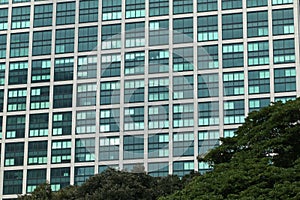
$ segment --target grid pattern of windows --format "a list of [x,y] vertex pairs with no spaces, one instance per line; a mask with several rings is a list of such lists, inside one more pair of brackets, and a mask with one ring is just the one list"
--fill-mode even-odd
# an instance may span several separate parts
[[[84,1],[80,1],[79,4],[79,21],[80,23],[91,22],[96,22],[98,19],[98,0],[86,0]],[[107,1],[103,1],[103,3],[105,2]]]
[[10,63],[9,68],[9,84],[26,84],[27,82],[28,66],[28,62],[13,62],[15,63]]
[[199,12],[214,11],[218,10],[218,0],[197,0],[197,11]]
[[48,86],[44,86],[44,87],[31,88],[30,108],[31,109],[33,110],[38,109],[45,109],[49,108],[49,88]]
[[274,72],[275,75],[274,76],[275,92],[284,92],[295,91],[296,89],[296,72],[295,68],[287,68],[285,69],[275,69]]
[[168,44],[169,42],[169,21],[167,20],[160,20],[158,21],[150,21],[149,24],[149,45],[161,45]]
[[168,165],[169,167],[169,164],[165,162],[160,162],[158,163],[149,163],[148,166],[148,174],[151,176],[157,177],[161,177],[168,176],[169,172]]
[[215,102],[202,102],[198,104],[198,126],[204,126],[219,125],[219,102],[213,101]]
[[72,148],[71,144],[71,140],[54,140],[52,141],[51,156],[51,163],[69,163],[71,159],[71,148]]
[[27,90],[25,88],[19,89],[10,89],[8,92],[8,101],[7,110],[10,111],[17,111],[26,110],[26,100]]
[[294,33],[294,16],[293,9],[283,9],[281,10],[273,10],[272,14],[273,34],[274,35],[290,34]]
[[70,168],[66,167],[64,168],[51,168],[51,176],[50,180],[51,186],[52,191],[57,191],[62,188],[70,185]]
[[107,137],[103,138],[100,138],[99,155],[99,161],[116,160],[120,159],[119,158],[119,149],[120,141],[119,137]]
[[101,60],[101,77],[115,77],[120,76],[121,70],[120,71],[121,65],[121,55],[117,54],[105,54],[107,55],[102,55]]
[[126,80],[125,82],[124,101],[125,103],[142,102],[144,101],[144,80]]
[[[251,112],[257,110],[258,110],[269,105],[270,105],[270,99],[268,98],[263,98],[259,99],[249,99],[249,112]],[[225,135],[225,132],[224,133]]]
[[76,139],[75,150],[75,161],[78,162],[90,162],[95,160],[95,139],[93,138],[89,138],[87,139]]
[[32,61],[31,72],[31,82],[33,83],[42,82],[46,82],[50,80],[50,75],[51,61],[49,60],[34,60]]
[[[7,8],[3,8],[1,9],[0,10],[0,30],[7,30],[8,26],[8,10]],[[1,0],[0,3],[1,5]]]
[[133,136],[131,135],[129,136],[124,136],[123,156],[125,160],[128,159],[135,159],[144,158],[144,136],[142,135],[137,135]]
[[0,35],[0,59],[3,58],[7,57],[6,56],[6,51],[7,37],[6,35]]
[[[266,11],[261,11],[257,12],[251,12],[247,13],[247,33],[248,37],[254,37],[267,36],[268,34],[268,12]],[[258,1],[256,2],[260,2],[262,1]]]
[[161,73],[168,72],[169,70],[169,51],[167,50],[151,50],[153,51],[149,51],[149,72],[150,74],[157,73]]
[[44,113],[40,114],[32,114],[30,115],[29,126],[29,137],[34,137],[47,136],[48,134],[48,118],[48,113]]
[[217,68],[219,67],[218,54],[218,45],[212,45],[208,46],[204,46],[198,47],[198,53],[197,51],[198,59],[198,69],[212,69]]
[[173,22],[173,43],[185,43],[192,42],[193,40],[193,18],[181,18],[177,19],[174,19]]
[[28,170],[27,173],[27,183],[26,192],[29,193],[33,192],[34,190],[37,186],[46,182],[46,169],[34,169],[32,170]]
[[33,44],[32,55],[36,56],[37,55],[44,55],[51,54],[51,47],[52,31],[50,30],[48,31],[42,31],[34,32],[33,37]]
[[101,110],[100,111],[100,132],[117,132],[120,130],[119,123],[120,117],[120,113],[119,109],[103,109]]
[[33,26],[36,27],[51,26],[52,24],[52,19],[53,5],[51,4],[44,4],[42,5],[35,5],[34,10],[34,21]]
[[95,110],[90,110],[88,111],[78,111],[76,114],[76,134],[84,134],[95,133],[96,131],[96,114]]
[[62,3],[57,3],[56,16],[56,23],[57,25],[72,24],[75,22],[75,2],[66,2]]
[[75,185],[79,186],[83,184],[88,178],[94,175],[94,168],[93,166],[90,166],[86,167],[75,167],[74,184]]
[[239,124],[244,122],[245,115],[244,106],[244,100],[233,100],[231,101],[225,101],[224,104],[224,124]]
[[125,26],[125,47],[133,47],[144,46],[145,44],[145,23],[143,22],[138,22],[136,23],[127,23]]
[[121,48],[121,34],[120,36],[121,30],[121,24],[115,24],[111,25],[104,25],[101,27],[102,29],[101,31],[102,49],[116,49]]
[[228,73],[224,73],[223,75],[223,79],[224,95],[225,96],[241,95],[244,94],[244,73],[242,72],[232,72]]
[[133,75],[144,74],[144,70],[145,54],[144,52],[130,52],[125,54],[125,70],[124,74],[127,75]]
[[91,51],[97,48],[97,41],[98,31],[98,27],[81,27],[83,28],[79,28],[78,41],[78,50],[79,52],[86,51]]
[[27,7],[14,7],[12,10],[12,23],[11,25],[12,29],[29,28],[30,24],[30,6],[25,6]]
[[100,104],[103,105],[116,104],[120,103],[120,82],[118,81],[114,81],[112,82],[101,82],[100,91]]
[[149,135],[148,138],[148,157],[151,158],[168,157],[169,155],[169,134],[168,134],[162,133],[164,134],[159,134]]
[[5,68],[5,63],[0,63],[0,85],[4,85],[5,83],[5,70],[6,66]]
[[6,143],[5,146],[5,161],[4,165],[7,166],[21,166],[23,165],[24,155],[24,142],[21,142],[17,143]]
[[125,16],[126,14],[126,18],[135,18],[144,17],[145,15],[145,0],[126,0],[126,6],[125,4],[126,11]]
[[97,91],[96,83],[87,83],[85,84],[78,84],[77,87],[77,106],[87,106],[96,105],[96,89]]
[[102,19],[103,21],[110,20],[114,20],[121,19],[122,15],[122,0],[103,0],[102,3]]
[[138,130],[143,130],[144,128],[144,107],[132,107],[130,108],[125,108],[124,111],[124,129],[125,131]]
[[274,64],[289,63],[295,62],[295,46],[294,39],[284,39],[282,40],[277,40],[273,41],[273,48]]
[[254,42],[248,43],[248,64],[249,66],[260,65],[265,65],[269,64],[269,42],[267,41],[263,41],[259,42]]
[[177,161],[173,162],[173,173],[174,175],[178,175],[179,177],[183,177],[184,175],[189,174],[193,171],[194,171],[194,161]]
[[198,134],[198,151],[200,155],[205,155],[210,149],[214,148],[219,145],[219,131],[215,130],[211,130],[209,131],[199,131]]
[[149,16],[157,16],[168,15],[169,13],[169,0],[149,0]]
[[151,101],[159,101],[168,100],[169,98],[169,79],[167,78],[161,78],[157,79],[149,79],[148,90],[148,100]]
[[235,9],[237,9],[242,8],[242,2],[244,1],[240,0],[222,0],[222,10]]
[[148,108],[148,115],[149,113],[148,120],[148,128],[151,129],[157,129],[168,128],[169,126],[169,106],[167,105],[161,105],[159,106],[152,106]]
[[71,135],[72,127],[72,112],[62,112],[60,113],[53,113],[52,130],[52,135],[56,136],[57,135]]
[[56,38],[55,49],[55,53],[59,54],[62,53],[69,53],[74,52],[74,29],[70,28],[72,29],[62,29],[56,30]]
[[173,156],[177,157],[182,156],[193,156],[194,154],[194,136],[193,132],[188,132],[184,133],[174,133],[173,136]]
[[97,76],[97,56],[90,56],[88,57],[80,57],[78,58],[77,69],[77,79],[87,79],[96,78]]
[[173,0],[173,14],[180,14],[189,13],[193,12],[193,0]]
[[15,34],[11,34],[10,47],[10,57],[21,57],[28,56],[29,38],[29,33],[13,33]]
[[189,71],[193,70],[194,67],[193,62],[193,49],[192,47],[189,47],[185,48],[178,48],[173,50],[173,71]]
[[269,70],[262,70],[260,71],[249,71],[248,74],[248,87],[249,94],[268,93],[270,92],[270,75]]
[[204,16],[202,17],[198,17],[198,40],[199,42],[203,41],[207,41],[218,40],[218,17],[216,16]]
[[222,37],[224,40],[229,39],[235,39],[242,38],[243,36],[243,17],[241,13],[237,13],[239,14],[226,14],[222,15]]
[[54,86],[53,104],[53,108],[58,108],[71,107],[72,105],[73,87],[72,85],[60,85],[58,86]]
[[3,193],[4,195],[11,194],[21,194],[22,192],[22,188],[23,182],[22,184],[23,176],[23,170],[12,170],[10,171],[4,171],[3,184]]
[[198,98],[213,97],[219,96],[219,80],[218,74],[201,74],[203,75],[198,75]]
[[35,142],[29,142],[28,145],[28,162],[27,160],[28,165],[39,165],[46,164],[48,159],[47,156],[47,151],[48,141],[39,141]]
[[244,49],[243,44],[230,44],[226,45],[223,45],[223,68],[235,67],[239,67],[244,65],[244,58],[243,53]]
[[247,0],[247,7],[249,8],[254,7],[267,6],[268,4],[268,0]]
[[185,127],[190,127],[194,125],[194,121],[193,116],[194,107],[193,104],[176,104],[174,105],[173,106],[173,126],[174,128]]
[[193,76],[181,76],[177,77],[173,77],[173,99],[189,99],[193,98]]
[[55,59],[54,74],[54,81],[61,81],[72,80],[73,78],[73,72],[74,62],[74,58],[62,58],[58,59]]
[[25,134],[25,116],[23,115],[19,115],[15,116],[8,116],[7,118],[6,129],[6,133],[5,135],[6,139],[15,138],[24,138]]

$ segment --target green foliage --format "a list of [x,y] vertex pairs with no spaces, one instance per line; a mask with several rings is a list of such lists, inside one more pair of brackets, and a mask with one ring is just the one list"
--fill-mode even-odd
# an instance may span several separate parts
[[45,183],[40,185],[29,195],[19,196],[18,199],[23,200],[52,200],[53,195],[50,184],[49,183]]
[[196,178],[182,190],[160,200],[191,200],[195,199],[206,200],[221,200],[225,199],[236,200],[259,200],[272,199],[293,200],[300,199],[300,99],[285,103],[279,102],[255,112],[250,113],[242,126],[238,128],[235,138],[221,138],[222,144],[217,148],[212,150],[203,158],[197,159],[210,163],[214,168],[214,170]]

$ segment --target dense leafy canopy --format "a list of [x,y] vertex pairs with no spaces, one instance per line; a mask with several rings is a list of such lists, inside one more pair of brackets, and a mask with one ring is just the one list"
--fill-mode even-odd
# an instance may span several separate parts
[[300,99],[285,103],[279,102],[255,112],[250,113],[242,126],[238,128],[235,138],[222,138],[222,145],[208,153],[206,157],[197,159],[208,162],[214,167],[214,170],[196,178],[185,188],[168,197],[160,199],[165,200],[187,199],[185,200],[201,199],[205,200],[240,199],[248,200],[253,199],[281,199],[285,200],[294,199],[300,199]]

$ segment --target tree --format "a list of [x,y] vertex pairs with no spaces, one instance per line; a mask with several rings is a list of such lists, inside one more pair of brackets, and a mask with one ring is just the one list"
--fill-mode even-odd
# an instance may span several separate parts
[[23,200],[52,200],[52,195],[53,195],[50,184],[49,183],[45,183],[40,185],[31,193],[33,194],[27,195],[27,194],[23,196],[19,196],[18,199]]
[[270,106],[254,112],[250,113],[245,122],[236,132],[236,136],[232,138],[221,138],[222,144],[218,147],[212,150],[203,158],[198,160],[207,162],[214,168],[214,170],[196,178],[182,190],[178,191],[174,194],[165,198],[160,199],[167,200],[185,199],[189,200],[198,199],[216,199],[220,200],[225,199],[240,199],[244,200],[257,199],[282,199],[286,200],[293,199],[300,199],[300,103],[300,99],[286,103],[278,102]]

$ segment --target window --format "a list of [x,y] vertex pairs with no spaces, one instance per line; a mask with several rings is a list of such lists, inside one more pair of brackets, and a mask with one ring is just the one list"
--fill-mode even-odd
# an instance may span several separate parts
[[241,43],[237,44],[233,44],[223,45],[223,68],[238,67],[242,67],[244,64],[244,51],[243,44]]
[[248,45],[248,64],[249,66],[260,65],[265,65],[269,64],[269,42],[267,41],[263,41],[259,42],[249,42]]
[[126,23],[125,26],[125,47],[132,47],[145,46],[145,22],[138,22],[136,23]]
[[197,27],[198,33],[198,42],[205,41],[209,41],[218,40],[218,16],[205,16],[201,17],[198,17],[198,29]]
[[149,0],[149,15],[150,17],[155,16],[159,16],[168,15],[169,13],[169,0]]
[[292,63],[295,62],[295,48],[294,39],[284,39],[280,40],[274,40],[273,43],[273,48],[274,64],[288,63]]
[[0,4],[8,4],[8,0],[0,0]]
[[6,129],[6,133],[5,135],[6,139],[15,138],[24,138],[25,134],[25,121],[26,123],[25,116],[23,115],[17,115],[15,116],[7,116]]
[[120,129],[120,112],[119,108],[115,108],[117,109],[101,109],[100,112],[100,132],[118,132]]
[[29,125],[29,137],[35,137],[48,136],[48,124],[49,120],[48,113],[42,113],[40,114],[30,114]]
[[100,28],[102,28],[101,37],[102,45],[102,49],[116,49],[121,48],[121,24],[116,24],[112,25],[104,25]]
[[13,3],[19,3],[26,2],[30,2],[30,0],[12,0]]
[[200,155],[204,155],[208,153],[208,151],[219,146],[219,140],[220,136],[219,135],[219,131],[217,130],[211,130],[207,131],[199,131],[198,134],[198,152]]
[[198,75],[198,98],[215,97],[219,96],[219,75],[217,74],[200,74],[202,75]]
[[198,104],[198,126],[206,126],[219,125],[219,102],[215,101],[211,102],[202,102]]
[[97,87],[96,83],[87,83],[85,84],[78,84],[77,87],[77,106],[89,106],[96,105],[96,97]]
[[5,63],[0,63],[0,85],[4,85],[5,83],[5,67],[6,69]]
[[167,20],[160,20],[156,21],[150,21],[149,24],[149,44],[150,46],[157,45],[162,45],[169,44],[169,21]]
[[188,132],[184,133],[174,133],[173,136],[173,155],[174,157],[189,156],[193,156],[194,154],[194,136],[193,132]]
[[71,135],[72,129],[72,112],[59,112],[57,113],[53,113],[52,130],[52,134],[53,136],[60,135]]
[[224,128],[224,134],[223,132],[224,138],[228,137],[232,137],[236,135],[235,132],[237,130],[233,129],[227,129],[225,130]]
[[[247,36],[250,37],[255,37],[268,36],[268,11],[261,11],[257,12],[251,12],[247,13]],[[258,1],[261,2],[261,1],[262,0]]]
[[219,67],[218,54],[218,45],[211,45],[209,46],[199,46],[198,49],[198,53],[197,51],[198,57],[198,69],[214,69]]
[[26,99],[27,93],[26,88],[18,89],[9,89],[8,92],[8,101],[7,110],[10,111],[17,111],[26,110]]
[[127,107],[129,108],[124,108],[124,129],[125,131],[140,130],[144,130],[144,107]]
[[[8,8],[4,8],[0,9],[0,30],[7,30],[8,26]],[[0,1],[0,6],[1,4],[1,0]]]
[[77,79],[87,79],[96,78],[97,76],[97,56],[87,56],[89,57],[83,56],[85,57],[80,57],[78,58],[77,69]]
[[73,80],[73,76],[74,58],[72,57],[68,57],[70,58],[59,58],[55,59],[54,74],[54,81],[60,81]]
[[[7,36],[5,35],[0,35],[0,59],[2,58],[6,58],[6,50],[7,40]],[[1,13],[1,9],[0,11]]]
[[53,106],[53,108],[57,108],[72,107],[72,102],[73,90],[73,86],[71,85],[61,85],[57,86],[54,86]]
[[[3,112],[3,108],[4,104],[3,106],[4,102],[4,90],[0,90],[0,112]],[[1,130],[0,132],[1,134]]]
[[287,101],[296,100],[296,96],[286,96],[284,97],[275,97],[275,102],[281,101],[282,103],[286,103]]
[[149,175],[155,177],[165,177],[169,175],[169,163],[167,162],[160,162],[156,163],[148,163],[148,170],[147,170]]
[[192,75],[189,75],[185,76],[173,77],[173,99],[192,99],[193,97],[193,89],[194,89],[193,85],[194,85],[193,81],[193,77]]
[[76,139],[75,156],[75,162],[90,162],[95,161],[95,139],[93,138],[87,138],[83,139]]
[[161,101],[168,100],[169,98],[169,78],[165,78],[161,77],[163,78],[153,79],[149,79],[148,90],[149,94],[148,95],[148,100],[151,101]]
[[42,5],[35,5],[34,10],[34,27],[51,26],[52,24],[52,17],[53,5],[51,4],[44,4]]
[[161,105],[157,106],[152,106],[148,107],[148,129],[158,129],[169,128],[169,106],[167,105]]
[[193,42],[193,18],[182,18],[178,19],[173,19],[173,43],[184,43]]
[[22,194],[23,178],[23,170],[12,170],[10,171],[4,171],[3,182],[3,193],[4,195],[13,194]]
[[80,1],[79,4],[79,21],[80,23],[91,22],[97,22],[98,20],[98,0],[86,0],[84,1]]
[[5,161],[4,165],[7,166],[23,166],[24,154],[24,142],[20,142],[18,143],[6,143],[5,146]]
[[287,4],[292,4],[293,2],[293,0],[272,0],[272,5],[276,5]]
[[218,0],[197,0],[197,4],[198,4],[197,8],[198,12],[214,11],[218,10]]
[[149,72],[150,74],[157,73],[161,73],[168,72],[169,70],[169,51],[167,50],[149,50]]
[[192,13],[193,11],[193,0],[173,0],[173,14],[179,14],[188,13]]
[[198,170],[200,174],[203,174],[212,170],[212,167],[206,162],[199,162],[198,165]]
[[148,136],[148,157],[151,158],[168,157],[169,155],[169,134],[165,133],[161,133],[163,134],[153,134]]
[[119,54],[104,54],[106,55],[102,55],[101,62],[101,77],[116,77],[120,76],[121,60],[121,55]]
[[75,34],[74,29],[70,28],[72,29],[62,29],[56,30],[56,38],[55,49],[55,53],[59,54],[62,53],[70,53],[74,52],[74,36]]
[[244,106],[244,100],[234,100],[230,101],[225,101],[224,104],[224,124],[239,124],[244,123],[244,117],[245,119],[244,113],[245,115]]
[[28,145],[28,165],[38,165],[47,164],[47,159],[48,161],[47,155],[48,141],[38,141],[34,142],[29,142]]
[[50,180],[51,186],[52,191],[56,192],[57,191],[64,187],[66,187],[70,185],[70,168],[66,167],[67,168],[51,168],[51,176]]
[[174,72],[179,71],[191,71],[194,69],[193,60],[193,47],[188,47],[184,48],[178,48],[173,50],[173,70]]
[[124,102],[126,103],[143,102],[144,102],[144,80],[125,80],[124,93]]
[[230,39],[236,39],[243,38],[243,17],[241,13],[236,13],[238,14],[226,14],[222,15],[222,36],[223,40]]
[[13,7],[12,12],[12,25],[11,23],[12,29],[29,28],[30,24],[30,6],[25,6],[27,7]]
[[253,7],[266,6],[268,5],[268,0],[247,0],[247,8]]
[[106,105],[115,104],[119,104],[120,102],[120,82],[118,81],[114,81],[110,82],[101,82],[100,85],[100,105]]
[[130,159],[143,159],[144,157],[144,136],[142,135],[137,135],[133,136],[131,135],[129,136],[124,136],[123,156],[125,160]]
[[72,146],[71,143],[71,139],[69,140],[54,140],[52,141],[51,156],[51,162],[52,164],[57,163],[70,163],[71,159],[71,150]]
[[100,165],[98,168],[98,173],[102,173],[103,172],[109,168],[112,168],[116,170],[120,170],[118,163],[117,165]]
[[46,182],[46,169],[33,169],[31,170],[27,170],[27,183],[26,192],[29,193],[33,192],[37,186]]
[[[262,98],[260,99],[249,99],[249,112],[255,111],[256,109],[256,111],[264,107],[266,107],[270,105],[270,99],[268,98]],[[224,133],[225,135],[225,132]]]
[[125,65],[124,69],[125,71],[125,75],[133,75],[144,74],[145,60],[145,52],[141,51],[142,52],[135,52],[125,53]]
[[244,94],[244,78],[245,80],[244,72],[231,72],[229,73],[224,73],[223,76],[223,82],[224,92],[224,96],[240,95]]
[[96,130],[96,111],[94,110],[90,110],[86,111],[77,111],[76,116],[76,134],[95,134]]
[[51,49],[52,31],[50,30],[48,31],[42,31],[34,32],[33,37],[33,45],[32,54],[33,56],[40,55],[46,55],[51,54]]
[[173,174],[179,176],[179,177],[183,177],[185,175],[189,174],[194,171],[194,161],[177,161],[173,162]]
[[81,186],[89,177],[94,176],[94,166],[88,166],[86,167],[75,167],[75,168],[74,185]]
[[285,92],[296,91],[296,72],[295,68],[287,68],[283,69],[274,69],[274,76],[275,92]]
[[91,51],[97,49],[97,47],[98,27],[81,27],[80,29],[79,27],[78,40],[78,51],[80,52],[87,51]]
[[[49,108],[49,87],[47,86],[43,87],[35,88],[31,88],[30,108],[31,109],[33,110],[38,109],[44,109]],[[44,131],[47,131],[46,135],[48,135],[48,131],[47,129]],[[43,136],[38,134],[34,136]]]
[[28,62],[13,62],[15,63],[10,63],[9,68],[9,82],[8,80],[9,85],[18,84],[26,84],[27,82],[28,66]]
[[283,9],[279,10],[274,10],[272,11],[273,25],[273,35],[277,35],[290,34],[294,33],[294,16],[293,9]]
[[194,126],[194,121],[193,116],[194,110],[194,106],[191,102],[190,104],[177,104],[173,105],[173,126],[174,128],[185,127],[190,127]]
[[34,83],[41,82],[45,82],[50,81],[50,76],[51,60],[33,60],[32,63],[31,78],[31,82]]
[[126,0],[126,6],[125,4],[126,12],[126,18],[135,18],[144,17],[145,15],[145,0]]
[[122,15],[122,0],[103,0],[102,3],[102,19],[103,21],[110,20],[114,20],[121,19]]
[[68,2],[64,3],[57,3],[56,14],[56,25],[73,24],[75,23],[75,10],[76,10],[75,6],[75,2]]
[[235,9],[241,9],[242,7],[242,0],[222,0],[222,10]]
[[13,33],[15,34],[11,34],[10,47],[10,57],[21,57],[28,56],[29,38],[29,33]]
[[263,70],[259,71],[249,71],[248,74],[248,87],[249,94],[254,94],[269,93],[270,91],[270,75],[269,70]]
[[106,137],[104,138],[100,138],[99,155],[99,161],[117,160],[119,160],[119,149],[120,141],[119,137]]

